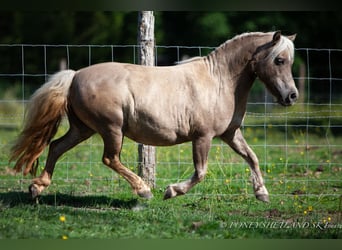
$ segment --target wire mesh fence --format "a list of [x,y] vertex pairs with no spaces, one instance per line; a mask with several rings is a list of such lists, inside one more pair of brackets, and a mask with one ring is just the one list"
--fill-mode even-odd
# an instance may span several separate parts
[[[294,107],[280,107],[272,101],[271,97],[260,82],[256,81],[250,94],[246,115],[242,128],[244,136],[259,158],[260,166],[265,177],[266,185],[274,187],[271,195],[302,194],[310,196],[341,196],[342,182],[342,72],[340,61],[342,50],[336,49],[324,49],[300,48],[296,51],[296,59],[293,70],[295,80],[300,90],[301,98]],[[8,161],[8,152],[20,129],[23,121],[25,106],[31,94],[52,74],[62,69],[69,68],[76,70],[97,63],[111,61],[137,63],[137,45],[49,45],[3,44],[0,48],[0,140],[1,188],[6,189],[10,187],[25,189],[30,181],[28,177],[10,175],[11,165]],[[102,164],[102,141],[98,136],[94,136],[65,154],[58,160],[53,180],[56,189],[66,185],[70,191],[89,193],[105,192],[109,193],[118,191],[127,186],[126,182]],[[201,185],[206,185],[215,195],[239,195],[243,192],[251,194],[249,182],[249,166],[225,144],[215,138],[211,148],[207,178]],[[170,147],[157,147],[157,188],[162,188],[171,183],[189,178],[193,172],[191,144],[187,143]],[[189,57],[206,55],[215,47],[193,46],[155,46],[156,66],[170,65]],[[138,164],[137,145],[132,141],[126,139],[120,156],[124,164],[135,171]],[[63,135],[69,129],[66,120],[59,130],[56,137]],[[192,194],[203,194],[203,190],[195,189]],[[47,152],[41,158],[41,167],[43,167]],[[319,192],[314,186],[320,186]]]

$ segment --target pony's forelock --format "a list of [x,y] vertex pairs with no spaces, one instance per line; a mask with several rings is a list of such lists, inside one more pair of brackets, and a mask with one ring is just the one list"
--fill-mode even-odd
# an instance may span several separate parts
[[286,50],[288,51],[289,55],[289,60],[293,60],[294,56],[294,45],[292,41],[288,38],[285,36],[281,36],[280,40],[279,41],[273,48],[270,53],[267,57],[266,59],[269,59],[273,61],[280,53]]

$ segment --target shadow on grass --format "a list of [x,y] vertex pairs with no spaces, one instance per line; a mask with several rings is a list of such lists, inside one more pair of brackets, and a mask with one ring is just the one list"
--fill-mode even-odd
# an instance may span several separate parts
[[[54,194],[49,194],[41,196],[38,199],[39,204],[49,205],[54,206],[68,206],[78,208],[84,208],[97,209],[101,208],[122,209],[132,209],[138,205],[138,199],[134,198],[117,199],[106,196],[96,196],[92,195],[86,196],[77,196],[59,193]],[[0,203],[6,206],[13,207],[25,205],[35,205],[37,201],[31,198],[27,192],[8,192],[4,193],[0,193]]]

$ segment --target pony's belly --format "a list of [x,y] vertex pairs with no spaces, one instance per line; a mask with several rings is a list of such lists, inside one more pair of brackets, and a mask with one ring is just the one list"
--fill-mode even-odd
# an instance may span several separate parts
[[180,134],[175,133],[177,132],[172,131],[168,131],[161,129],[149,130],[151,129],[145,129],[143,130],[137,129],[133,131],[132,130],[126,131],[125,130],[124,136],[125,136],[139,143],[146,144],[144,145],[163,146],[170,146],[182,143],[189,141],[191,141],[191,137]]

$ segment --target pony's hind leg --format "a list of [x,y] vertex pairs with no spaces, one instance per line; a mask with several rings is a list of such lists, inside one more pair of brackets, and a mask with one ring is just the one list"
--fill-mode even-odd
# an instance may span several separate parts
[[134,193],[141,197],[149,199],[153,197],[152,193],[149,186],[137,175],[131,171],[122,164],[120,160],[120,153],[122,146],[123,139],[123,135],[121,131],[116,132],[110,131],[111,132],[101,134],[104,142],[104,146],[103,163],[109,167],[114,170],[128,181],[132,188]]
[[81,142],[92,136],[95,132],[87,127],[80,121],[74,116],[69,116],[70,129],[68,131],[64,136],[52,142],[49,147],[49,151],[45,167],[39,177],[32,180],[32,183],[29,187],[29,191],[31,194],[32,198],[34,198],[41,194],[44,189],[50,185],[55,165],[56,162],[61,155],[75,146]]

